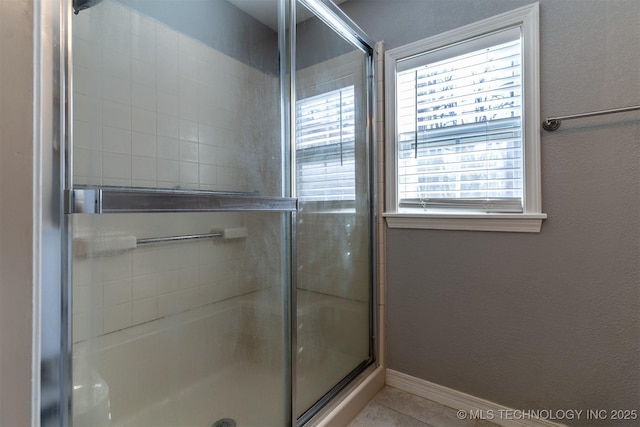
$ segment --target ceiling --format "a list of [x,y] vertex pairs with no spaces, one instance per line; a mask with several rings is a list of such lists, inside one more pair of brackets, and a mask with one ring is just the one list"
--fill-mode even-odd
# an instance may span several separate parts
[[[278,0],[226,0],[234,5],[257,20],[275,30],[277,29],[277,12],[276,14]],[[297,16],[297,21],[300,22],[310,17],[310,15],[302,14],[298,14],[301,16]],[[342,3],[347,0],[332,0],[336,4]]]

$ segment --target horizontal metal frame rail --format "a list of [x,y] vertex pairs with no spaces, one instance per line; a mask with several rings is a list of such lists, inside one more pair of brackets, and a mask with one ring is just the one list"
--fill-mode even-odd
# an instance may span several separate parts
[[566,120],[589,117],[603,115],[627,112],[631,111],[640,110],[640,105],[635,105],[637,106],[632,106],[599,111],[563,116],[555,117],[551,117],[544,120],[542,124],[543,129],[549,131],[553,131],[557,130],[560,126],[562,120]]
[[298,207],[298,202],[296,198],[265,197],[254,193],[237,193],[204,191],[168,190],[143,188],[95,187],[83,187],[65,191],[65,213],[71,214],[75,213],[90,214],[125,213],[180,212],[210,212],[233,211],[275,211],[279,212],[296,211]]
[[181,241],[190,240],[198,240],[214,238],[223,237],[223,232],[215,232],[213,233],[186,235],[172,236],[152,238],[145,238],[137,239],[136,242],[137,246],[151,244],[155,244],[160,243]]

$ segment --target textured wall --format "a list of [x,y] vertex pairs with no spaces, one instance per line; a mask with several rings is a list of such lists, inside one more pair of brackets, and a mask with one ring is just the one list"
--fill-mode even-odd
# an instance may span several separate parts
[[33,1],[0,0],[0,426],[25,426],[31,423],[31,380],[32,300],[33,276],[31,263],[33,246],[32,241],[33,233],[30,214],[33,210],[33,174],[32,92]]
[[[566,122],[554,133],[542,132],[543,211],[549,214],[540,234],[411,230],[387,230],[387,297],[388,367],[514,408],[567,409],[638,409],[640,386],[640,113],[635,112]],[[553,116],[640,104],[640,1],[542,0],[541,5],[541,116]],[[473,0],[440,1],[430,0],[351,0],[341,5],[347,14],[376,40],[385,40],[387,49],[420,39],[525,5],[529,1]],[[585,419],[566,423],[590,425]],[[615,426],[636,425],[619,421]]]

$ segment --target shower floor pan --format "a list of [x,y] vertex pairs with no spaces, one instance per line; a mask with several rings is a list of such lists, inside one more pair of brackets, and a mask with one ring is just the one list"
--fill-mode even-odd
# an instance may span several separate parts
[[[221,302],[78,343],[74,350],[74,363],[78,368],[74,373],[74,384],[88,372],[97,374],[108,384],[111,420],[104,420],[103,411],[96,411],[96,418],[86,413],[76,418],[75,427],[108,425],[112,427],[179,426],[211,426],[218,420],[225,418],[236,420],[237,426],[275,427],[288,424],[284,418],[288,411],[285,400],[287,371],[284,365],[282,334],[282,317],[275,309],[278,299],[266,290]],[[354,318],[353,303],[332,300],[336,297],[318,296],[299,310],[299,332],[297,397],[302,407],[313,404],[329,388],[362,360],[343,345],[325,346],[325,339]],[[317,322],[328,322],[329,328],[320,327]]]

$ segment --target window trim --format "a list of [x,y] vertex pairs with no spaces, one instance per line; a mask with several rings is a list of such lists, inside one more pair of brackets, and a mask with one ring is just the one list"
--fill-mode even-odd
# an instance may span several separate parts
[[[385,217],[389,228],[441,229],[452,230],[497,231],[519,232],[540,232],[542,222],[547,216],[542,212],[541,199],[540,133],[538,127],[540,122],[539,79],[539,3],[533,4],[393,49],[385,52],[385,78],[386,172]],[[524,174],[523,212],[515,214],[488,213],[482,212],[474,213],[458,211],[432,213],[399,211],[397,197],[397,171],[396,152],[397,148],[395,118],[395,106],[396,72],[400,61],[428,52],[453,46],[464,41],[508,28],[520,26],[523,36],[522,51],[523,83],[523,168]]]

